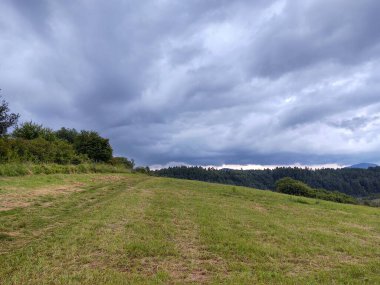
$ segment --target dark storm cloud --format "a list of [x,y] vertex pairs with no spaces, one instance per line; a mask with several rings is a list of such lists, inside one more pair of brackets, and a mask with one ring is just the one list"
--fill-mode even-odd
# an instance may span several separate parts
[[62,126],[95,129],[110,137],[117,154],[129,156],[144,164],[164,164],[173,161],[195,164],[293,164],[349,163],[362,160],[380,162],[379,146],[380,112],[380,34],[377,12],[380,8],[379,1],[316,0],[272,1],[176,1],[168,0],[146,1],[43,1],[9,0],[0,3],[2,14],[0,21],[0,85],[12,108],[21,113],[24,120],[34,120],[55,128]]
[[357,1],[335,0],[337,1],[289,1],[281,15],[270,21],[259,35],[260,39],[255,46],[255,51],[260,53],[260,57],[256,57],[254,64],[254,70],[264,76],[280,76],[285,73],[296,71],[313,65],[331,61],[343,65],[359,64],[369,60],[376,59],[379,52],[380,31],[377,27],[379,21],[377,12],[380,8],[380,2],[371,0]]

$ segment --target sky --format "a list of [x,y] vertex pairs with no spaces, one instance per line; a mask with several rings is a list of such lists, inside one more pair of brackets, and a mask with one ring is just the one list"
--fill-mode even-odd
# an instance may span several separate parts
[[72,0],[60,1],[38,0],[1,0],[0,5],[0,82],[1,94],[9,103],[12,111],[20,113],[22,121],[33,121],[55,129],[65,126],[80,129],[91,129],[110,139],[116,155],[131,157],[139,164],[160,166],[181,164],[194,165],[346,165],[361,162],[380,162],[380,9],[379,0],[237,0],[233,1],[217,0],[134,0]]

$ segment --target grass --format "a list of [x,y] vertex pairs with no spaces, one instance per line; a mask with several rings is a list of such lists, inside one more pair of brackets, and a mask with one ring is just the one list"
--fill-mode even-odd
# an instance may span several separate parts
[[137,174],[54,174],[0,178],[0,284],[229,284],[380,284],[380,209],[342,204],[257,190],[192,181],[153,177]]

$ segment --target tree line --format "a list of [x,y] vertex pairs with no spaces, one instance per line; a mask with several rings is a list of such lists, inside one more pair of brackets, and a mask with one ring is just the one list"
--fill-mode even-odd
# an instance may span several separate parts
[[[63,127],[59,130],[55,130],[33,122],[25,122],[18,124],[20,114],[11,113],[8,104],[5,100],[0,100],[0,163],[20,162],[70,164],[78,164],[90,162],[103,163],[108,163],[116,165],[123,165],[128,168],[134,168],[134,161],[123,157],[113,157],[113,150],[108,139],[101,136],[95,131],[84,130],[78,131],[73,128],[67,128]],[[12,133],[8,132],[10,128],[14,128]]]
[[357,197],[365,197],[373,195],[380,195],[380,167],[375,167],[367,169],[353,169],[349,168],[335,169],[319,169],[315,170],[307,168],[289,167],[279,167],[274,169],[256,170],[239,170],[223,169],[219,170],[214,168],[192,167],[180,166],[178,167],[171,167],[155,171],[154,174],[160,176],[196,180],[249,187],[267,190],[275,190],[276,182],[281,179],[287,177],[303,182],[313,188],[324,189],[331,191],[336,191]]

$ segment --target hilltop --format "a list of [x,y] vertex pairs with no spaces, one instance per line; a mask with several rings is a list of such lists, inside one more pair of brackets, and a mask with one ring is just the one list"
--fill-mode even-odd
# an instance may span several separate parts
[[121,174],[75,174],[33,175],[11,178],[0,178],[0,279],[2,284],[219,284],[380,284],[380,211],[376,208],[335,203],[240,187],[127,173]]

